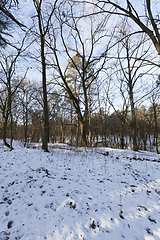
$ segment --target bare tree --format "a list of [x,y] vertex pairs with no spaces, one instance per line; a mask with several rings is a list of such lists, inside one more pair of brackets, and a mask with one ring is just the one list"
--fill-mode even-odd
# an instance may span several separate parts
[[152,93],[150,97],[150,102],[151,100],[152,105],[150,109],[150,110],[152,109],[153,110],[154,126],[154,138],[156,149],[156,151],[159,155],[159,144],[158,129],[158,110],[159,94],[159,89],[157,89],[159,88],[155,89]]
[[[107,31],[108,30],[104,31],[104,27],[106,26],[109,16],[103,20],[99,21],[95,21],[94,17],[88,17],[84,19],[77,17],[75,11],[74,7],[78,7],[76,5],[68,4],[68,9],[66,14],[63,14],[62,7],[61,5],[56,13],[57,23],[57,28],[53,27],[52,32],[50,32],[50,42],[48,42],[48,47],[52,50],[53,54],[53,61],[52,65],[58,73],[57,77],[60,85],[64,88],[73,104],[79,119],[81,135],[82,145],[87,147],[87,140],[86,136],[88,132],[88,125],[89,103],[89,88],[98,77],[100,72],[103,68],[105,63],[108,49],[112,36],[113,35],[107,36]],[[72,76],[72,83],[68,78],[68,72],[71,65],[74,70],[74,76]],[[66,68],[62,67],[61,59],[62,60],[60,52],[62,52],[67,60],[65,63],[65,67]],[[102,50],[100,47],[98,52],[98,45],[104,40],[106,40],[106,44]],[[81,24],[87,23],[87,28],[85,32],[81,27]],[[58,34],[60,34],[60,38],[57,38]],[[76,93],[75,88],[77,91]],[[63,64],[64,67],[64,61]]]
[[17,7],[18,3],[18,0],[1,0],[0,3],[0,46],[5,44],[9,44],[9,40],[8,42],[6,38],[8,36],[12,36],[9,29],[10,29],[11,24],[16,23],[14,24],[18,25],[21,29],[22,27],[26,29],[26,26],[15,17],[11,12],[11,11],[13,7]]
[[[18,49],[16,54],[14,55],[9,54],[8,56],[6,55],[1,51],[0,67],[1,67],[0,76],[1,92],[0,101],[0,108],[2,112],[3,120],[3,138],[4,144],[12,150],[13,149],[12,144],[13,135],[12,134],[12,98],[15,93],[27,74],[27,70],[25,73],[23,77],[19,79],[15,79],[14,75],[16,71],[16,62],[18,58],[24,49],[23,48],[24,40],[23,42],[20,49]],[[9,117],[10,115],[10,144],[7,143],[6,139],[6,135],[7,127]]]
[[[115,99],[111,99],[110,94],[110,84],[108,84],[108,89],[106,89],[106,94],[108,101],[110,105],[114,110],[114,111],[117,115],[120,120],[121,126],[121,148],[124,149],[124,125],[126,122],[129,106],[129,101],[126,95],[126,90],[125,90],[123,85],[123,81],[124,80],[120,79],[120,86],[118,86],[120,94],[119,99],[121,103],[122,101],[122,108],[120,109],[115,108],[117,107],[114,101]],[[118,95],[118,91],[116,90],[116,103],[117,101]],[[114,95],[113,97],[115,97]],[[117,77],[118,79],[118,76]]]
[[28,127],[29,121],[31,118],[31,113],[34,107],[35,101],[33,101],[35,92],[34,89],[34,82],[29,81],[31,80],[24,79],[24,80],[20,86],[17,93],[17,103],[19,106],[19,110],[21,115],[19,120],[22,120],[24,131],[24,146],[27,146],[28,140]]
[[49,133],[49,126],[48,109],[47,94],[47,90],[46,81],[47,83],[46,74],[46,67],[45,50],[45,46],[46,36],[48,32],[49,28],[50,21],[55,10],[55,8],[57,0],[55,1],[53,7],[50,3],[51,11],[48,15],[47,19],[44,17],[43,12],[42,6],[45,1],[41,0],[33,0],[34,5],[37,15],[36,14],[38,21],[38,26],[39,32],[38,36],[40,40],[41,56],[42,75],[43,93],[43,116],[44,128],[43,137],[42,142],[43,140],[42,148],[46,151],[48,151]]
[[[127,90],[129,97],[131,110],[132,120],[132,128],[133,146],[133,150],[137,151],[138,150],[137,139],[137,126],[136,122],[135,101],[134,97],[135,93],[135,89],[137,88],[137,91],[142,92],[138,89],[142,88],[141,79],[144,79],[144,75],[146,76],[154,69],[154,65],[150,64],[148,64],[146,60],[149,58],[151,59],[152,58],[150,50],[150,45],[148,45],[146,49],[144,46],[146,39],[144,34],[139,35],[138,40],[134,38],[135,37],[129,35],[129,31],[125,29],[129,29],[129,25],[124,25],[120,32],[120,39],[124,38],[123,39],[118,45],[118,54],[117,58],[118,60],[117,64],[119,65],[119,70],[117,71],[118,77],[120,84],[121,93],[123,94],[124,89],[128,89]],[[145,83],[142,84],[145,85]]]
[[[137,26],[139,26],[142,31],[142,32],[146,33],[152,42],[158,54],[160,54],[160,39],[159,25],[160,23],[159,18],[159,14],[155,9],[153,12],[153,4],[155,4],[153,0],[145,0],[143,5],[143,3],[139,1],[135,1],[134,2],[130,0],[126,0],[122,2],[124,3],[120,3],[120,1],[108,0],[99,0],[93,5],[98,7],[99,11],[99,13],[110,13],[121,16],[129,18],[135,22]],[[137,8],[140,8],[139,3],[144,9],[144,14],[139,14],[139,9]],[[159,5],[158,1],[156,2],[157,6]],[[109,5],[112,8],[108,8]],[[138,7],[136,5],[137,3]]]

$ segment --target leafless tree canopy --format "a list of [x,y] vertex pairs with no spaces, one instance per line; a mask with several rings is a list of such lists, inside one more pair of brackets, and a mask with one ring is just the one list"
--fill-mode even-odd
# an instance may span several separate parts
[[[141,149],[159,152],[160,113],[159,98],[160,75],[159,71],[160,37],[160,17],[158,1],[150,0],[139,1],[135,0],[97,0],[91,1],[71,0],[57,1],[36,0],[22,1],[12,0],[8,1],[2,0],[0,4],[0,113],[1,137],[6,145],[12,150],[12,139],[23,140],[26,147],[31,141],[42,142],[42,148],[48,152],[48,142],[63,142],[73,145],[90,146],[107,146],[119,148],[131,148],[136,151]],[[10,145],[6,139],[10,137]]]

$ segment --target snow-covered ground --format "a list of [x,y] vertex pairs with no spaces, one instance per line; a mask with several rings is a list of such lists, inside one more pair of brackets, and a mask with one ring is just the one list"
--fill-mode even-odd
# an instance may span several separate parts
[[135,152],[128,150],[118,150],[106,148],[93,148],[89,149],[79,148],[72,148],[66,145],[53,145],[48,154],[37,148],[23,148],[19,143],[15,143],[13,152],[2,146],[0,149],[0,240],[45,240],[76,240],[80,239],[85,240],[119,240],[123,239],[132,240],[155,240],[160,239],[160,156],[154,153],[144,152]]

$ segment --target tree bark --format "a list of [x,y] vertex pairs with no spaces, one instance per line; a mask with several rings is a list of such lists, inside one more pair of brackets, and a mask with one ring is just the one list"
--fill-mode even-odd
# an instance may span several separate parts
[[25,114],[24,118],[23,122],[24,121],[23,123],[24,127],[24,139],[25,137],[24,142],[24,147],[26,147],[28,140],[28,110],[26,105],[26,107],[24,105],[25,108],[25,110],[24,114]]
[[44,149],[47,153],[48,151],[49,134],[49,126],[48,109],[47,97],[46,80],[46,66],[44,52],[44,41],[42,39],[44,37],[41,37],[41,44],[42,44],[41,49],[42,66],[42,73],[43,89],[43,117],[44,129],[42,143],[43,141],[42,145],[42,149]]
[[91,91],[90,86],[88,92],[89,104],[89,111],[88,116],[89,114],[88,118],[89,116],[88,124],[89,138],[89,147],[93,146],[92,145],[92,140],[91,125],[91,95],[90,97],[91,93],[90,95]]
[[122,121],[121,126],[121,149],[124,149],[124,123]]
[[132,120],[132,131],[133,145],[133,149],[134,151],[138,151],[137,140],[137,128],[136,119],[135,110],[133,98],[133,92],[131,88],[130,89],[130,93],[129,91],[130,99],[131,108]]
[[48,152],[49,133],[49,126],[48,109],[47,95],[46,80],[46,70],[45,53],[45,36],[43,32],[43,28],[41,20],[41,6],[40,4],[37,10],[38,18],[38,19],[40,35],[41,45],[41,57],[42,71],[42,75],[43,93],[43,120],[44,126],[42,142],[42,149],[44,149],[44,151]]
[[79,118],[77,112],[76,115],[76,122],[77,120],[76,129],[76,144],[78,147],[79,143]]
[[8,104],[9,108],[10,120],[10,148],[11,152],[13,149],[12,145],[13,137],[13,128],[12,113],[12,98],[11,87],[10,78],[9,76],[8,83]]
[[133,82],[131,74],[130,58],[129,56],[128,39],[126,41],[127,44],[126,49],[127,56],[128,68],[128,79],[129,95],[131,108],[132,120],[132,129],[133,145],[133,149],[134,151],[138,151],[137,140],[137,128],[136,119],[134,103],[133,92]]
[[154,120],[155,134],[155,138],[156,142],[155,143],[156,147],[156,151],[159,155],[159,148],[158,133],[158,129],[157,118],[156,105],[157,104],[153,103],[154,116]]
[[71,124],[70,129],[71,133],[70,140],[71,147],[73,144],[73,116],[72,115],[73,115],[72,111],[73,113],[72,105],[72,101],[71,104],[71,110],[70,108],[71,112],[71,119],[70,125]]
[[7,128],[8,118],[8,114],[7,112],[5,116],[3,116],[3,141],[6,147],[7,146],[9,149],[10,147],[10,146],[6,141],[6,134]]
[[87,145],[86,132],[86,124],[84,120],[82,121],[80,121],[80,125],[81,137],[81,143],[83,147],[86,147]]

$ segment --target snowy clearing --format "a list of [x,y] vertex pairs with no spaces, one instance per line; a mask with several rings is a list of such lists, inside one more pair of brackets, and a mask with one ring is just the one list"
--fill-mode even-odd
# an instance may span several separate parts
[[119,150],[107,148],[93,148],[87,149],[70,147],[66,145],[58,144],[52,146],[49,153],[44,152],[38,148],[24,148],[16,141],[12,153],[6,148],[2,146],[0,149],[0,240],[45,240],[72,240],[89,240],[93,239],[98,240],[112,240],[129,239],[139,240],[143,239],[148,240],[155,240],[160,239],[160,156],[154,153],[140,151],[136,152],[125,150]]

